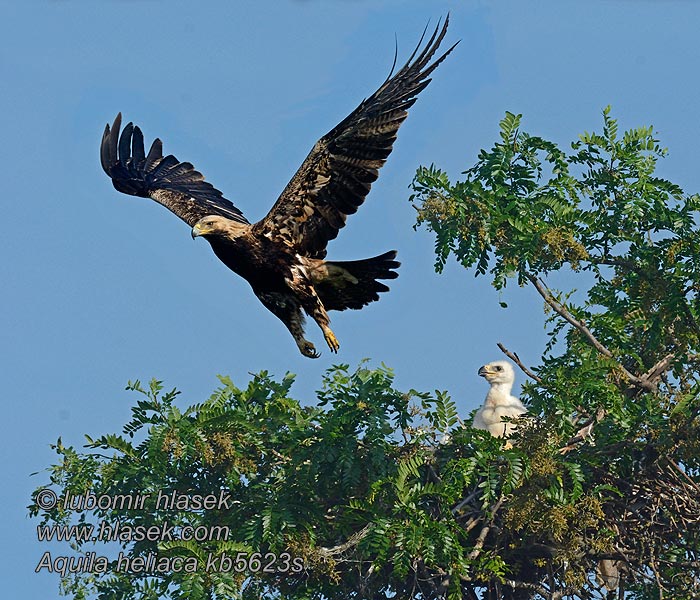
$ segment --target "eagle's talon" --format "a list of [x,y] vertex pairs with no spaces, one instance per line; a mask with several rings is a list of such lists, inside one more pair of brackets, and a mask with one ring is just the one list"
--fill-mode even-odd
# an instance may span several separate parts
[[325,339],[332,353],[336,353],[338,352],[340,345],[337,339],[334,334],[331,330],[326,330],[324,334]]
[[316,359],[320,357],[321,353],[316,350],[314,345],[310,342],[304,340],[300,345],[299,343],[299,348],[302,354],[307,357]]

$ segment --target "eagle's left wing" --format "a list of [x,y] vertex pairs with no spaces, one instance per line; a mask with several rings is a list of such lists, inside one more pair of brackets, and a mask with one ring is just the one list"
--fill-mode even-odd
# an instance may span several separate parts
[[122,113],[118,113],[111,128],[107,125],[103,135],[100,151],[101,165],[118,191],[131,195],[151,198],[173,212],[191,227],[204,216],[218,215],[243,223],[248,223],[240,210],[222,195],[220,191],[204,180],[204,176],[188,162],[181,162],[172,155],[163,156],[162,142],[157,137],[146,155],[143,135],[138,126],[128,123],[120,134]]
[[423,50],[419,53],[423,37],[405,65],[394,75],[389,77],[372,96],[365,100],[346,118],[318,141],[266,217],[253,226],[256,231],[272,239],[281,241],[304,255],[315,258],[324,258],[328,241],[336,237],[340,228],[344,226],[347,215],[355,213],[369,192],[371,185],[378,177],[378,171],[390,153],[399,128],[417,97],[431,80],[427,78],[452,50],[456,44],[430,64],[447,31],[449,16],[440,28],[440,22]]

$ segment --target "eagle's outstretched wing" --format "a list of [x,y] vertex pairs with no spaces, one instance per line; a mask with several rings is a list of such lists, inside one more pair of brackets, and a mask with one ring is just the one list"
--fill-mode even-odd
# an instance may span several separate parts
[[130,123],[126,125],[120,136],[121,116],[119,112],[111,128],[107,125],[103,134],[100,151],[102,166],[118,191],[132,195],[151,198],[166,207],[192,227],[201,218],[208,215],[219,215],[243,223],[248,223],[242,213],[214,187],[188,162],[180,162],[172,155],[163,157],[161,141],[156,138],[146,156],[143,135],[139,127]]
[[347,215],[355,213],[369,192],[371,185],[378,177],[378,171],[390,153],[399,128],[417,97],[430,81],[428,77],[453,49],[456,44],[430,64],[447,31],[449,16],[440,28],[440,22],[420,54],[423,37],[405,65],[394,76],[390,75],[374,94],[364,101],[346,118],[318,141],[266,217],[254,225],[254,229],[274,240],[279,240],[305,255],[314,258],[324,258],[328,241],[336,237],[340,228],[344,226]]

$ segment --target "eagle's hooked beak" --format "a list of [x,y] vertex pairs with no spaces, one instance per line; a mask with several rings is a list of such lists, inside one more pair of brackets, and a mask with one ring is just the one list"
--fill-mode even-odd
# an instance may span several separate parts
[[490,372],[487,366],[483,366],[479,368],[478,373],[479,376],[486,377]]
[[200,226],[199,222],[192,227],[191,234],[193,240],[197,237],[203,235],[204,232]]

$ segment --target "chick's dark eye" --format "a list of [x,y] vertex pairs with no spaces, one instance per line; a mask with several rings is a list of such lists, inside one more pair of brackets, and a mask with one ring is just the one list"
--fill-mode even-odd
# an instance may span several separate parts
[[495,367],[496,371],[502,371],[502,367],[501,366],[497,366]]

